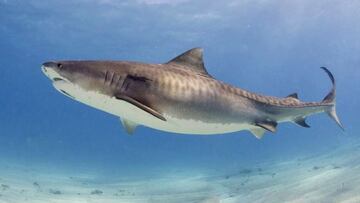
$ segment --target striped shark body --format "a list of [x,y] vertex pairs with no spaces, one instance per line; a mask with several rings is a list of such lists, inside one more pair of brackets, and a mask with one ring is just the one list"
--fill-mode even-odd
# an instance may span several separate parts
[[131,135],[139,124],[159,130],[177,133],[207,135],[229,133],[244,130],[248,130],[258,138],[261,138],[266,131],[275,132],[278,124],[282,122],[293,122],[304,127],[310,127],[305,121],[306,116],[319,113],[326,113],[335,120],[338,125],[343,128],[336,114],[336,94],[334,77],[327,68],[322,67],[331,79],[333,87],[322,102],[303,102],[298,99],[297,94],[292,94],[284,98],[256,94],[230,85],[216,79],[209,74],[205,68],[202,56],[204,52],[199,48],[194,48],[178,56],[166,63],[160,64],[151,64],[123,61],[55,61],[43,63],[42,71],[52,80],[54,86],[58,91],[75,100],[119,117],[127,132]]

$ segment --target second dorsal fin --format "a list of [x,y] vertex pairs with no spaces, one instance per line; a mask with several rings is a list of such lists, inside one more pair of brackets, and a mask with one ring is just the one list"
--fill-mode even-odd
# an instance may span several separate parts
[[169,61],[167,64],[177,64],[182,66],[185,68],[190,69],[194,71],[198,72],[204,75],[209,75],[204,66],[203,57],[203,49],[201,48],[193,48],[183,53]]
[[285,98],[293,98],[298,99],[298,94],[297,93],[293,93],[289,95]]

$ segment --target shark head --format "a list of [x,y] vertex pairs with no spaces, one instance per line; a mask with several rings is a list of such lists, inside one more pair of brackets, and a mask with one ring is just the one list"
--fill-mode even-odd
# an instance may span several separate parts
[[[68,97],[80,102],[122,118],[122,123],[130,128],[126,130],[130,132],[133,126],[138,125],[131,120],[137,120],[137,123],[151,123],[154,118],[158,121],[164,122],[165,118],[151,106],[152,100],[146,91],[148,87],[150,79],[131,73],[131,69],[137,66],[143,67],[142,64],[128,62],[114,61],[54,61],[44,63],[41,68],[43,73],[51,80],[56,90]],[[131,119],[125,119],[129,117]]]
[[94,62],[88,61],[54,61],[50,62],[47,62],[42,65],[42,70],[45,75],[52,81],[53,85],[57,90],[65,95],[75,99],[78,94],[83,94],[86,92],[95,92],[107,95],[112,93],[110,92],[112,91],[111,87],[105,85],[106,74],[107,70],[102,66]]

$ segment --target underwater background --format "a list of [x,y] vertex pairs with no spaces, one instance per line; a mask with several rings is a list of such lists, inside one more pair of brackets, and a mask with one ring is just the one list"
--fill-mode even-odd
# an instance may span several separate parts
[[[360,127],[358,118],[360,97],[360,1],[354,0],[294,0],[290,1],[272,0],[226,0],[222,1],[158,0],[78,0],[70,1],[48,0],[0,0],[0,202],[360,202]],[[246,131],[214,136],[181,135],[159,131],[140,126],[132,137],[127,135],[118,118],[72,100],[58,93],[41,71],[41,64],[46,61],[71,59],[112,60],[127,60],[151,63],[162,63],[193,47],[203,47],[205,65],[209,73],[219,80],[258,93],[281,97],[297,92],[302,101],[321,101],[331,87],[330,78],[318,67],[325,66],[332,71],[337,82],[337,112],[345,127],[345,133],[326,114],[316,115],[308,118],[311,129],[302,128],[291,123],[280,124],[275,134],[267,133],[260,141]]]

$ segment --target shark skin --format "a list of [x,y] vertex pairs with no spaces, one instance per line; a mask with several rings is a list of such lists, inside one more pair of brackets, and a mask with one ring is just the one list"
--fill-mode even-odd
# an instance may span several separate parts
[[328,68],[322,67],[331,79],[333,87],[322,102],[301,102],[296,93],[284,98],[256,94],[233,86],[217,80],[208,73],[204,66],[203,57],[203,50],[199,48],[194,48],[178,56],[166,63],[160,64],[149,64],[137,62],[121,61],[55,61],[47,62],[42,65],[42,70],[46,76],[50,78],[55,88],[63,94],[75,100],[119,117],[128,134],[132,134],[138,125],[142,125],[164,131],[185,134],[194,134],[205,135],[229,133],[243,130],[247,130],[260,139],[266,131],[276,132],[277,123],[286,122],[293,122],[303,127],[310,127],[305,121],[306,116],[321,113],[327,113],[343,129],[335,110],[336,105],[335,98],[335,80]]

